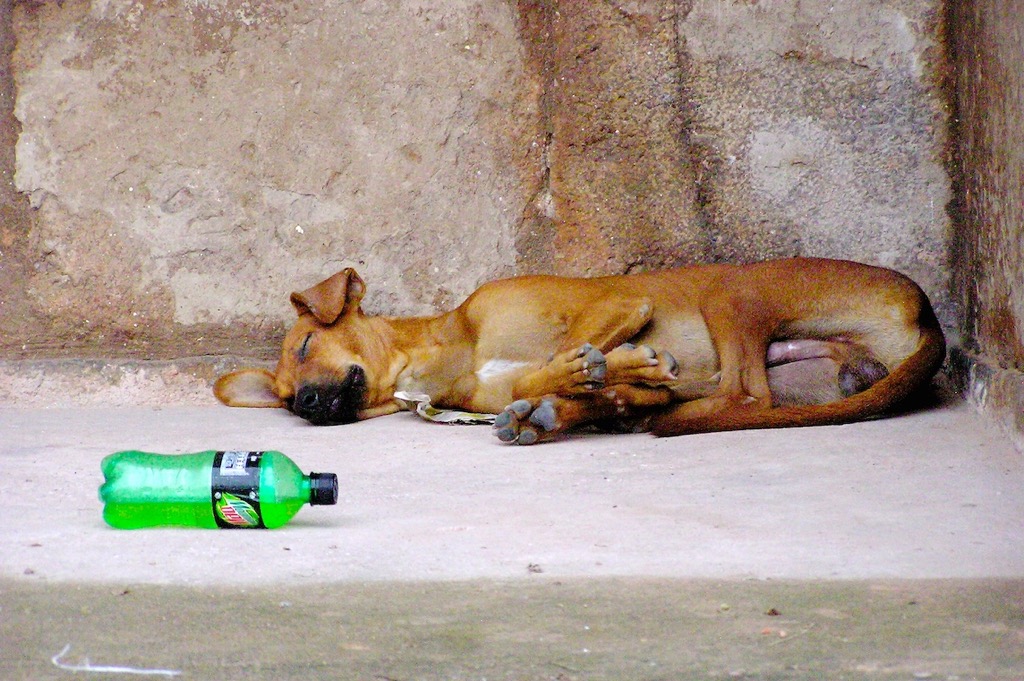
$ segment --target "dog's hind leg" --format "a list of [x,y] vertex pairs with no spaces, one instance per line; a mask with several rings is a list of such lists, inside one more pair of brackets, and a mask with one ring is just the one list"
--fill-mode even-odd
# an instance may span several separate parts
[[[633,384],[618,383],[572,396],[547,395],[539,398],[518,399],[497,416],[495,433],[502,441],[529,444],[552,439],[560,433],[585,425],[609,426],[626,431],[647,431],[668,408],[675,416],[686,415],[695,431],[714,422],[724,423],[736,418],[749,418],[750,408],[741,401],[730,400],[718,392],[718,374],[705,381],[682,384],[675,381],[645,386],[635,374]],[[766,354],[767,377],[774,406],[801,406],[827,404],[848,395],[849,374],[866,383],[879,380],[884,370],[859,347],[846,342],[796,339],[771,343]],[[607,378],[611,383],[613,371],[620,379],[632,372],[650,371],[651,383],[659,378],[657,367],[649,363],[653,353],[648,348],[627,346],[608,354]]]

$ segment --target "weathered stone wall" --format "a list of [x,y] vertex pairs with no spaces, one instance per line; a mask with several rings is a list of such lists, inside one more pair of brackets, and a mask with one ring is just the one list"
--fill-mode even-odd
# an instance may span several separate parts
[[915,278],[933,297],[946,324],[954,323],[946,302],[949,181],[945,166],[947,107],[940,81],[946,68],[940,2],[694,1],[519,3],[526,24],[528,67],[539,74],[545,172],[518,239],[519,253],[531,256],[520,267],[577,274],[618,272],[698,261],[737,261],[802,254],[857,259],[900,269]]
[[948,320],[943,293],[947,280],[945,244],[950,223],[944,209],[951,196],[943,163],[947,113],[936,78],[944,67],[939,4],[931,2],[723,2],[708,0],[695,2],[684,28],[692,65],[689,89],[699,104],[694,129],[707,151],[705,162],[714,169],[705,202],[714,219],[718,258],[739,259],[799,253],[863,260],[892,267],[909,274],[938,299],[940,315]]
[[28,246],[28,236],[31,224],[31,215],[28,200],[17,191],[14,180],[16,167],[15,148],[20,127],[14,116],[15,87],[10,58],[15,45],[10,2],[1,2],[0,7],[0,357],[18,351],[24,343],[22,329],[29,329],[36,320],[28,313],[30,308],[25,297],[25,285],[31,273],[30,267],[34,257]]
[[977,0],[951,2],[950,25],[958,27],[954,36],[956,121],[953,129],[959,142],[955,176],[957,183],[957,231],[950,245],[954,270],[955,301],[962,306],[961,345],[954,357],[962,387],[977,404],[1006,424],[1024,450],[1024,50],[1024,14],[1015,0]]
[[526,47],[527,67],[537,90],[542,170],[516,236],[520,270],[586,276],[657,268],[672,264],[710,260],[713,256],[700,215],[696,177],[689,149],[687,115],[693,104],[686,92],[678,29],[681,9],[672,0],[642,2],[540,2],[520,3],[521,41]]
[[483,279],[513,272],[515,263],[510,226],[524,201],[520,181],[499,150],[497,135],[513,135],[524,117],[515,14],[504,4],[379,2],[115,2],[20,4],[15,11],[18,142],[17,188],[28,196],[35,211],[29,238],[33,272],[22,287],[45,331],[35,347],[71,346],[75,352],[138,352],[162,355],[242,349],[232,341],[249,335],[261,341],[287,317],[287,292],[347,265],[357,265],[372,284],[369,305],[397,312],[425,312],[457,301]]
[[941,0],[819,0],[439,1],[67,0],[17,3],[13,12],[16,155],[16,192],[8,192],[0,237],[0,358],[87,357],[159,358],[235,354],[271,357],[283,326],[292,318],[286,294],[344,266],[357,266],[369,284],[368,308],[389,313],[424,313],[452,306],[484,279],[535,271],[586,274],[634,271],[688,262],[743,260],[798,254],[842,257],[897,267],[917,279],[931,295],[946,326],[956,326],[948,290],[949,199]]

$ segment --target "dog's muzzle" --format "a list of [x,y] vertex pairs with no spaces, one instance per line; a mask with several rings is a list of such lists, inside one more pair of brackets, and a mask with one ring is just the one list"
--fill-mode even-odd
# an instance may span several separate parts
[[294,397],[289,403],[290,411],[316,425],[332,425],[354,422],[357,418],[357,412],[362,408],[366,394],[366,372],[360,365],[351,365],[342,382],[314,383],[307,383],[300,386]]

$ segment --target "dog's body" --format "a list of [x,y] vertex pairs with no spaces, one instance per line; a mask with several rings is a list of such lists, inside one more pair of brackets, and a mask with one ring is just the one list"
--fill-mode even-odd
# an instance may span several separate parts
[[915,283],[894,271],[850,262],[818,259],[790,259],[746,265],[705,265],[642,274],[581,279],[529,275],[485,284],[456,309],[430,318],[395,318],[364,315],[358,306],[366,287],[353,270],[344,271],[291,298],[300,319],[286,337],[277,371],[248,370],[222,376],[215,387],[217,398],[231,406],[284,406],[314,423],[339,423],[397,412],[396,390],[426,393],[436,406],[497,414],[497,437],[526,445],[580,425],[613,421],[664,435],[734,429],[842,423],[873,416],[892,407],[930,380],[944,358],[945,341],[927,298]]

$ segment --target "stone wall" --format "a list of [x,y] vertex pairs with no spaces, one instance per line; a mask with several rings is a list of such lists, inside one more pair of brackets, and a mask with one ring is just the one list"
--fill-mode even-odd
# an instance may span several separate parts
[[[425,312],[455,303],[483,279],[514,273],[515,258],[511,227],[524,205],[523,183],[507,155],[519,152],[520,128],[531,123],[514,12],[504,4],[380,2],[112,2],[23,3],[15,6],[13,68],[18,90],[15,114],[21,125],[15,178],[33,210],[23,252],[29,272],[19,288],[35,321],[26,340],[33,353],[165,356],[266,351],[288,315],[287,293],[352,264],[372,282],[369,306],[398,313]],[[21,352],[4,328],[6,351]]]
[[11,54],[15,47],[15,38],[12,26],[12,7],[10,2],[1,2],[0,7],[0,357],[14,355],[20,352],[26,335],[37,321],[29,312],[30,306],[26,298],[26,285],[31,273],[31,265],[35,258],[28,245],[32,217],[28,202],[16,189],[14,180],[16,167],[15,148],[20,127],[14,115],[15,87],[11,64]]
[[954,129],[959,144],[955,174],[957,185],[955,212],[958,228],[950,246],[954,277],[955,302],[961,305],[961,345],[953,355],[956,375],[969,398],[1008,427],[1024,450],[1024,51],[1024,16],[1015,0],[977,0],[953,2],[950,7],[950,25],[958,27],[954,37],[956,119]]
[[269,361],[292,314],[286,295],[344,266],[356,266],[369,282],[368,309],[391,314],[426,313],[451,307],[483,280],[530,271],[585,275],[644,270],[688,262],[736,261],[799,254],[849,258],[895,267],[913,276],[930,293],[952,343],[952,372],[964,392],[1024,440],[1024,17],[1012,0],[676,0],[565,1],[199,0],[24,0],[0,3],[0,403],[146,402],[207,400],[206,383],[236,355]]
[[956,326],[948,289],[948,185],[941,0],[750,0],[639,0],[612,2],[214,0],[25,2],[15,3],[5,39],[13,36],[14,134],[5,134],[0,164],[14,175],[17,192],[3,188],[1,358],[94,357],[157,359],[234,354],[268,358],[292,315],[286,295],[344,266],[356,266],[369,284],[368,309],[391,313],[426,313],[453,306],[483,280],[516,273],[545,271],[588,275],[643,270],[685,262],[732,261],[798,254],[836,256],[892,266],[910,274],[930,292],[947,327]]

